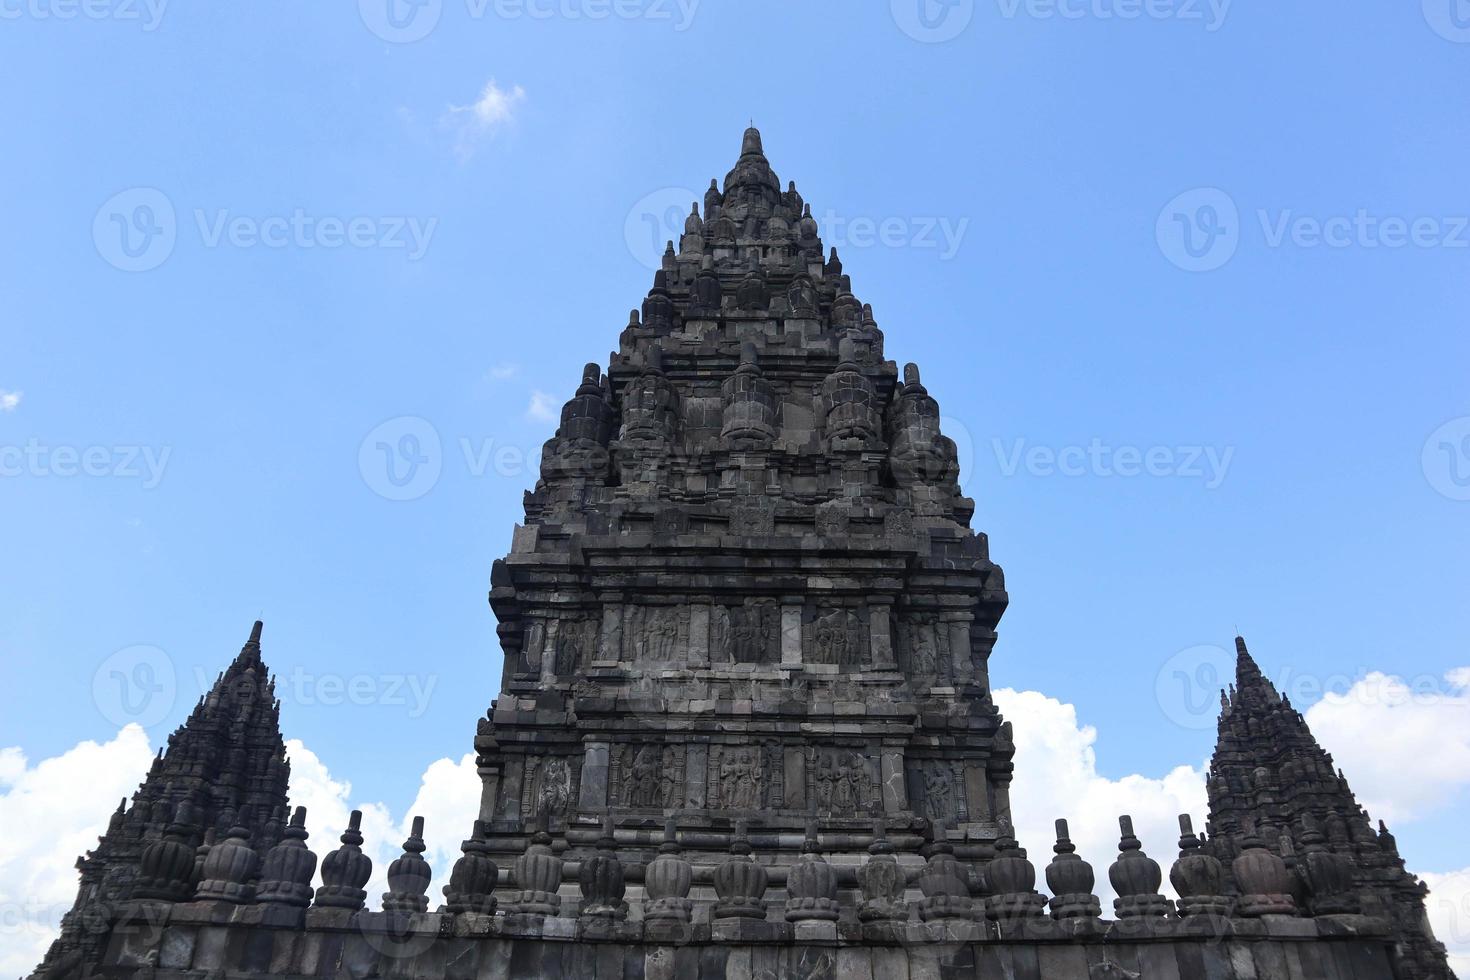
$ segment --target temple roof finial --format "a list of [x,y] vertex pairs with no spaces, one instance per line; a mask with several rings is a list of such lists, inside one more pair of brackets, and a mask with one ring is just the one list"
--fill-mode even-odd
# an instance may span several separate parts
[[762,137],[760,131],[754,126],[753,119],[750,126],[743,135],[741,156],[753,155],[764,155]]

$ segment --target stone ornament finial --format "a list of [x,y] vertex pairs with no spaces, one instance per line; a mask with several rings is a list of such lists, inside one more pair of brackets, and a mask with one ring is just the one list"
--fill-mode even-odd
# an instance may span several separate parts
[[684,857],[677,841],[676,819],[671,816],[666,820],[658,857],[646,867],[644,884],[646,895],[643,918],[650,923],[662,921],[684,924],[691,922],[693,904],[688,897],[693,881],[692,864]]
[[462,843],[460,856],[452,871],[450,881],[442,890],[446,900],[445,910],[452,914],[494,915],[497,903],[494,892],[499,879],[499,867],[491,857],[484,822],[477,820],[473,824],[471,837]]
[[820,852],[817,821],[807,820],[801,859],[788,871],[785,917],[788,921],[836,921],[840,915],[837,897],[838,882],[836,873]]
[[564,860],[554,853],[551,836],[539,827],[533,834],[525,852],[516,859],[514,866],[516,881],[519,888],[511,903],[512,911],[523,914],[547,916],[556,916],[560,911],[561,899],[558,893],[563,876]]
[[193,875],[195,851],[193,841],[198,832],[196,811],[192,804],[186,801],[178,804],[172,821],[166,829],[162,838],[149,842],[143,849],[139,863],[138,875],[134,887],[134,895],[137,899],[174,903],[186,901],[193,895],[195,883]]
[[624,898],[626,891],[624,868],[616,853],[615,831],[611,814],[603,817],[602,834],[595,852],[580,863],[579,884],[583,900],[581,917],[620,921],[627,918],[628,905]]
[[1292,884],[1290,873],[1283,859],[1265,848],[1254,824],[1247,823],[1241,853],[1232,862],[1231,871],[1241,894],[1235,912],[1242,917],[1253,918],[1271,914],[1291,915],[1296,913],[1296,904],[1291,894]]
[[918,904],[919,917],[925,922],[948,919],[973,920],[981,910],[977,910],[969,890],[969,876],[954,855],[954,847],[947,842],[947,824],[941,820],[932,820],[926,829],[929,842],[926,848],[928,855],[926,865],[918,877],[917,884],[924,897]]
[[1100,899],[1094,894],[1095,880],[1094,868],[1089,863],[1076,854],[1076,848],[1070,838],[1068,820],[1059,819],[1055,822],[1056,838],[1053,861],[1046,867],[1045,876],[1053,895],[1049,905],[1053,919],[1098,919],[1101,914]]
[[888,838],[883,818],[877,818],[873,826],[873,841],[868,847],[869,859],[857,870],[864,900],[859,910],[859,919],[864,922],[901,922],[909,919],[909,908],[902,900],[908,882],[906,874],[894,855],[894,848]]
[[340,837],[340,847],[330,853],[323,859],[321,871],[322,884],[316,891],[314,903],[317,907],[358,911],[364,907],[366,898],[364,887],[371,876],[372,860],[360,850],[364,839],[361,832],[362,811],[354,810],[350,815],[348,827]]
[[283,905],[296,908],[305,908],[310,905],[313,895],[312,882],[318,862],[317,856],[309,849],[305,842],[309,836],[305,824],[307,813],[306,807],[296,807],[288,826],[282,831],[282,841],[269,851],[263,863],[257,897],[261,903]]
[[232,824],[226,833],[225,839],[211,848],[202,868],[203,877],[196,892],[196,901],[215,901],[233,904],[246,904],[254,898],[255,881],[260,862],[259,856],[250,844],[251,832],[248,828],[246,816],[242,814],[228,814]]
[[1158,864],[1144,853],[1141,843],[1134,833],[1132,818],[1126,815],[1119,818],[1120,833],[1119,856],[1109,869],[1109,878],[1118,897],[1114,902],[1115,913],[1121,918],[1146,918],[1163,917],[1171,911],[1172,903],[1158,892],[1162,882],[1162,872]]
[[719,899],[712,908],[712,918],[717,919],[764,919],[766,915],[766,904],[764,896],[768,886],[768,873],[762,865],[755,861],[748,837],[748,822],[743,819],[737,821],[730,851],[731,857],[716,868],[713,874],[713,884]]
[[1041,917],[1047,901],[1035,890],[1036,870],[1024,849],[1020,848],[1009,820],[1001,821],[1001,835],[996,842],[997,854],[985,868],[985,879],[989,895],[985,902],[986,911],[990,918],[1005,921],[1027,919]]
[[387,875],[389,891],[382,896],[382,911],[390,913],[425,913],[429,907],[426,893],[432,878],[432,869],[423,857],[426,847],[423,836],[425,823],[423,817],[415,816],[412,821],[411,831],[408,839],[404,842],[402,855],[390,864]]
[[1311,911],[1315,915],[1359,914],[1363,908],[1353,877],[1353,862],[1347,855],[1336,852],[1329,847],[1320,822],[1311,813],[1302,816],[1302,832],[1301,837],[1304,853],[1301,863],[1309,890]]
[[1170,872],[1170,881],[1179,897],[1177,905],[1179,914],[1184,917],[1203,916],[1229,916],[1233,903],[1224,893],[1224,868],[1220,861],[1203,849],[1203,843],[1194,832],[1190,815],[1180,814],[1179,821],[1181,836],[1179,842],[1180,853]]

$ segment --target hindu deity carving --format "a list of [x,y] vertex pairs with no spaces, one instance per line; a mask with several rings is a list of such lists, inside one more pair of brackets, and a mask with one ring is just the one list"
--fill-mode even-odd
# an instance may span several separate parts
[[683,631],[683,611],[680,607],[666,606],[634,608],[630,617],[635,658],[641,663],[656,664],[672,664],[681,658],[682,649],[681,638]]
[[596,638],[596,623],[584,620],[565,620],[560,623],[556,645],[555,669],[557,674],[564,677],[576,673],[595,650]]
[[862,753],[849,749],[808,748],[809,797],[813,802],[817,813],[827,815],[851,815],[876,809],[881,805],[877,782],[870,761]]
[[572,772],[567,760],[554,756],[541,760],[528,762],[528,767],[532,772],[531,783],[535,790],[527,796],[530,811],[528,815],[543,819],[565,816],[571,800]]
[[716,798],[719,806],[725,809],[754,810],[762,807],[765,797],[766,771],[761,746],[745,746],[741,747],[725,747],[719,750],[718,763],[714,773],[717,787]]
[[621,745],[615,755],[613,778],[613,798],[624,807],[648,809],[665,809],[681,806],[683,802],[684,748],[680,746],[664,746],[648,743],[640,746]]
[[901,632],[906,659],[906,668],[909,675],[918,678],[934,678],[947,672],[949,665],[948,636],[932,613],[913,614],[904,624]]
[[859,668],[863,663],[867,646],[867,632],[859,616],[847,609],[824,609],[804,630],[804,659],[806,663],[833,665],[849,668]]
[[770,662],[776,658],[780,611],[775,600],[753,600],[742,606],[716,606],[712,612],[711,635],[711,646],[717,662],[754,663]]
[[961,764],[942,760],[934,760],[920,764],[911,770],[911,784],[915,797],[922,803],[922,812],[931,819],[951,822],[968,820],[969,816]]

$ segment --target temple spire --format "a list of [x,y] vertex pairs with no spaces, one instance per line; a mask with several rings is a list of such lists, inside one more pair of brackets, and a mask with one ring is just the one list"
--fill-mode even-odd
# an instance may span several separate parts
[[[1318,844],[1310,829],[1315,826],[1335,828],[1334,850],[1351,862],[1354,887],[1364,893],[1374,914],[1391,916],[1400,923],[1416,923],[1400,936],[1402,963],[1413,963],[1423,977],[1446,978],[1444,951],[1424,925],[1423,900],[1417,881],[1403,869],[1391,836],[1381,827],[1375,834],[1346,780],[1312,734],[1304,718],[1265,676],[1241,636],[1236,636],[1236,682],[1222,704],[1218,741],[1208,775],[1211,839],[1208,846],[1214,856],[1228,865],[1243,850],[1255,845],[1280,854],[1282,837],[1289,838],[1296,852]],[[1343,824],[1343,814],[1350,815],[1351,829]]]

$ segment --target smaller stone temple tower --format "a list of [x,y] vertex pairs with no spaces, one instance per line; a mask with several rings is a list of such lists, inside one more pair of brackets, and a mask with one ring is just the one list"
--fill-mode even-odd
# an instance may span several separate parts
[[1435,939],[1425,914],[1426,886],[1406,870],[1393,836],[1381,821],[1375,828],[1330,754],[1320,747],[1302,716],[1265,676],[1249,652],[1244,638],[1236,637],[1237,669],[1235,684],[1223,694],[1218,740],[1207,781],[1210,806],[1209,850],[1229,868],[1251,840],[1282,856],[1306,880],[1316,875],[1319,884],[1315,901],[1327,913],[1353,911],[1387,919],[1394,925],[1396,968],[1401,980],[1449,977],[1445,947]]
[[199,827],[213,837],[222,837],[236,826],[249,830],[254,846],[265,852],[279,842],[286,822],[289,766],[279,726],[280,705],[261,653],[262,623],[257,620],[239,654],[196,705],[185,722],[172,733],[131,800],[122,801],[96,847],[77,860],[81,883],[75,903],[63,919],[62,934],[46,957],[48,965],[89,949],[99,938],[89,923],[106,917],[131,896],[141,854],[147,842],[163,838],[181,803],[191,804]]

